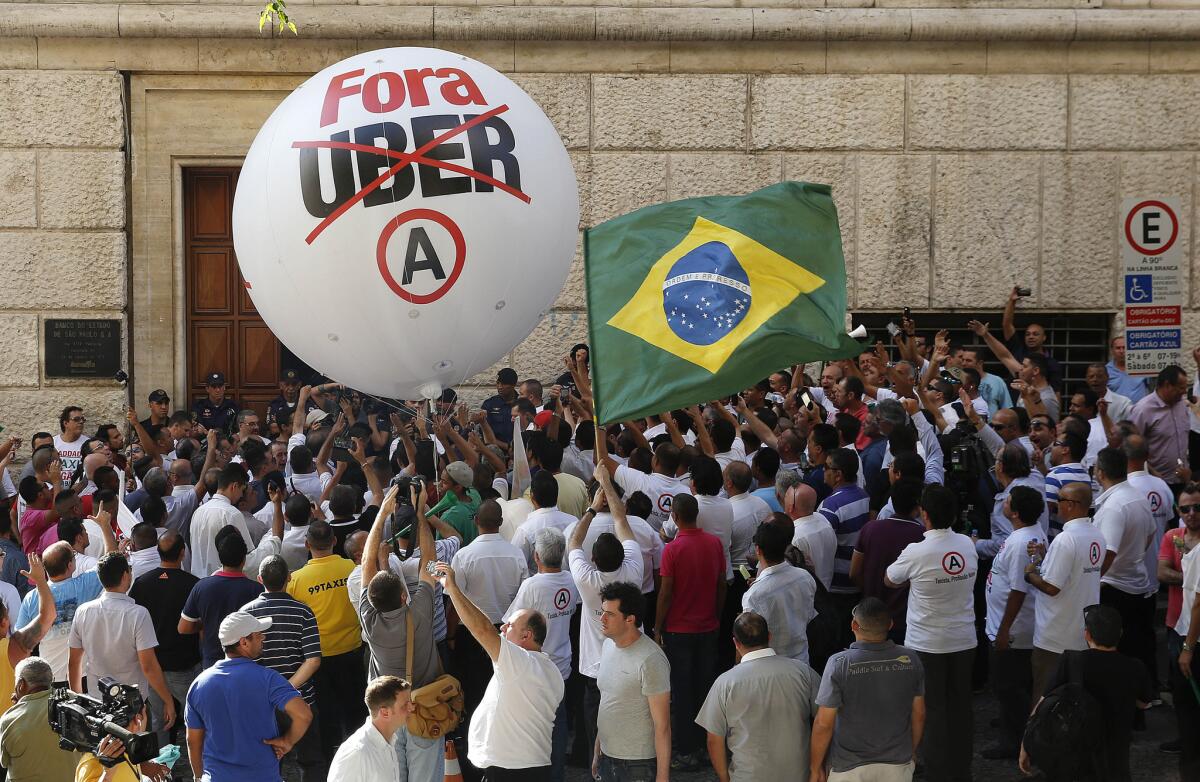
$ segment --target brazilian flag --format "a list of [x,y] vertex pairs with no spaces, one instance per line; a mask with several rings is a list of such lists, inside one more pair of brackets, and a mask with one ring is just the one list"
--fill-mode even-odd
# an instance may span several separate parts
[[597,419],[602,423],[632,419],[723,397],[746,388],[792,363],[839,359],[857,355],[862,347],[846,334],[844,323],[847,302],[845,268],[837,216],[829,186],[786,181],[744,196],[696,198],[643,208],[590,229],[585,233],[585,259],[593,390]]

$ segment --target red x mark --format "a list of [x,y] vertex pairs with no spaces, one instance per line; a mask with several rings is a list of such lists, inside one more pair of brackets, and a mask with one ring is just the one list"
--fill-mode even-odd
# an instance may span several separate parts
[[345,142],[323,141],[297,141],[292,144],[293,148],[322,148],[355,150],[384,155],[397,161],[394,165],[343,203],[321,222],[306,238],[306,243],[310,244],[335,220],[407,165],[414,162],[464,174],[497,187],[528,203],[532,200],[528,195],[484,173],[445,161],[428,158],[426,154],[444,141],[457,135],[468,129],[508,110],[508,106],[504,104],[475,117],[447,131],[411,152],[400,152],[384,148]]

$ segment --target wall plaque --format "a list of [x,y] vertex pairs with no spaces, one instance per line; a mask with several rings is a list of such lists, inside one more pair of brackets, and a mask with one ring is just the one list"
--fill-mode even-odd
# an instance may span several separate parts
[[116,319],[48,319],[44,321],[45,333],[45,376],[59,378],[111,378],[121,367],[121,321]]

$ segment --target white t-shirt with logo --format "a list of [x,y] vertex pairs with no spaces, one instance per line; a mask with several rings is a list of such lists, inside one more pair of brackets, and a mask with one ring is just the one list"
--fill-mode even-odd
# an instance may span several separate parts
[[604,637],[600,627],[601,601],[599,595],[601,588],[610,583],[621,581],[637,584],[641,583],[643,566],[642,553],[637,541],[623,541],[622,545],[624,556],[620,566],[613,572],[603,572],[597,569],[586,552],[580,549],[571,550],[568,555],[569,568],[584,607],[580,629],[579,672],[588,677],[597,678]]
[[651,512],[646,521],[657,530],[661,530],[665,521],[670,517],[672,500],[675,494],[684,493],[691,493],[688,484],[682,480],[657,473],[647,474],[624,465],[618,465],[613,479],[624,489],[626,499],[633,491],[641,491],[650,499],[652,506]]
[[974,625],[974,583],[976,578],[978,559],[971,538],[948,529],[926,530],[923,540],[906,546],[897,559],[886,571],[887,578],[895,584],[910,583],[907,610],[907,629],[904,646],[927,653],[947,654],[974,648],[977,644]]
[[1039,594],[1035,604],[1034,646],[1039,649],[1060,654],[1068,650],[1082,650],[1087,648],[1084,636],[1083,609],[1100,601],[1100,573],[1106,548],[1104,536],[1088,517],[1068,521],[1051,543],[1041,568],[1042,578],[1060,590],[1057,595]]
[[571,572],[564,571],[553,573],[539,573],[524,581],[503,619],[507,623],[522,609],[536,610],[546,617],[548,625],[546,639],[541,648],[553,659],[564,680],[570,676],[572,651],[570,632],[571,619],[579,604],[579,596]]
[[87,437],[82,435],[73,442],[68,442],[60,435],[53,438],[53,445],[59,456],[64,487],[69,485],[71,478],[82,462],[81,448]]
[[1006,610],[1010,591],[1025,593],[1024,601],[1010,628],[1010,647],[1017,649],[1032,649],[1037,591],[1024,581],[1025,566],[1029,562],[1028,545],[1032,542],[1047,544],[1047,538],[1038,525],[1034,524],[1014,531],[1003,543],[993,562],[986,583],[986,596],[987,610],[985,631],[990,640],[995,641]]
[[1157,571],[1158,553],[1162,538],[1175,516],[1175,507],[1173,494],[1167,484],[1159,477],[1150,475],[1146,470],[1129,472],[1126,480],[1148,500],[1155,523],[1155,538],[1146,555],[1145,563],[1148,580],[1156,591],[1158,586]]

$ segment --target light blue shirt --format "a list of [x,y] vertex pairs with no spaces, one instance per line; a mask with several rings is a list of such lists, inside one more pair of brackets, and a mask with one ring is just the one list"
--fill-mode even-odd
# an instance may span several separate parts
[[1007,386],[1002,379],[995,375],[989,373],[982,378],[979,384],[979,394],[986,402],[988,406],[989,418],[995,415],[998,410],[1011,407],[1012,398]]
[[1117,368],[1111,360],[1106,366],[1108,377],[1108,388],[1117,393],[1127,397],[1135,403],[1149,393],[1146,378],[1132,377]]

